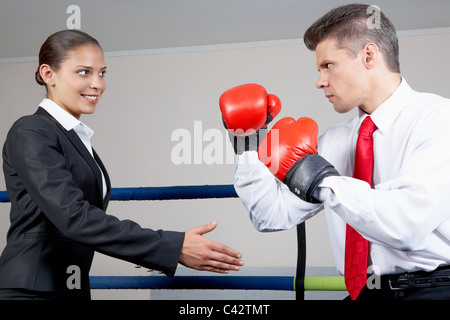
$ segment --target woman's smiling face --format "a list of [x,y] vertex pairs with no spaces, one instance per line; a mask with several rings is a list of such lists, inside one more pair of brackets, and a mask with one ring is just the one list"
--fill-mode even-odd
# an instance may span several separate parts
[[76,118],[79,119],[82,114],[91,114],[95,112],[96,106],[106,88],[105,74],[106,70],[103,53],[100,47],[93,45],[84,45],[68,52],[67,56],[61,63],[57,70],[52,69],[49,65],[43,64],[40,68],[41,76],[47,84],[48,92],[48,98],[53,101]]

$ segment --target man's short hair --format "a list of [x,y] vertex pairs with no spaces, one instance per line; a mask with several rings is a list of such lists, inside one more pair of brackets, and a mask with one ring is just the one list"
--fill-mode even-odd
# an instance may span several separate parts
[[[368,43],[375,43],[384,57],[389,70],[393,72],[400,73],[398,40],[395,28],[389,19],[380,11],[373,11],[371,6],[364,4],[350,4],[335,8],[316,21],[308,28],[303,37],[304,42],[308,49],[315,51],[318,44],[322,41],[332,37],[336,39],[338,47],[345,49],[353,56],[356,56],[361,49]],[[375,24],[373,24],[373,19],[378,19]]]

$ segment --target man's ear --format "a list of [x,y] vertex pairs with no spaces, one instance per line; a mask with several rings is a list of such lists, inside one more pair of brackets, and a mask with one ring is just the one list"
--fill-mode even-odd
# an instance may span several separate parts
[[363,62],[366,68],[370,69],[376,66],[380,57],[380,54],[378,46],[374,43],[367,43],[362,50],[363,54]]
[[48,86],[53,86],[55,82],[55,71],[47,64],[42,64],[39,69],[40,75],[42,79],[47,85]]

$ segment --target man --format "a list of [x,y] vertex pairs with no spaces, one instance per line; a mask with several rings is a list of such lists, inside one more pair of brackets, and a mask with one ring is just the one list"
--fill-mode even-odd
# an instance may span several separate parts
[[[331,245],[338,272],[346,275],[346,283],[351,299],[450,299],[450,210],[446,200],[450,192],[450,136],[446,130],[450,117],[450,100],[435,95],[415,92],[400,75],[397,35],[392,24],[381,12],[379,26],[368,23],[372,14],[367,5],[351,4],[334,9],[314,23],[305,33],[304,42],[309,49],[316,51],[317,67],[320,74],[316,86],[322,90],[337,112],[342,113],[358,108],[358,116],[330,128],[318,139],[318,153],[314,152],[317,129],[310,121],[303,119],[296,124],[285,118],[273,127],[279,131],[280,147],[271,153],[280,159],[275,168],[268,167],[277,178],[258,159],[256,148],[249,147],[239,155],[235,172],[235,189],[249,213],[255,228],[261,231],[283,230],[293,227],[325,209]],[[366,152],[356,148],[362,122],[371,123],[372,131],[366,135],[372,149],[368,163],[360,162],[358,154]],[[357,241],[362,252],[363,284],[349,278],[352,270],[362,263],[346,261],[352,247]],[[365,286],[367,277],[373,272],[380,282],[372,290]],[[372,167],[367,179],[360,178],[355,171],[355,162],[359,163],[357,172]],[[227,113],[222,111],[225,123],[229,122]],[[352,232],[354,239],[347,238]]]

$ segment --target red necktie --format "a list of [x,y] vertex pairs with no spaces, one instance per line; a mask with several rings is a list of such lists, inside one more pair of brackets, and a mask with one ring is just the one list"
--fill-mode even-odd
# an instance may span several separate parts
[[[369,249],[368,241],[365,239],[349,225],[347,225],[346,232],[345,259],[345,284],[352,300],[356,299],[362,289],[366,285],[367,279],[367,270]],[[357,142],[354,173],[353,177],[367,182],[371,185],[372,181],[373,161],[373,141],[372,134],[377,128],[369,116],[362,122]]]

